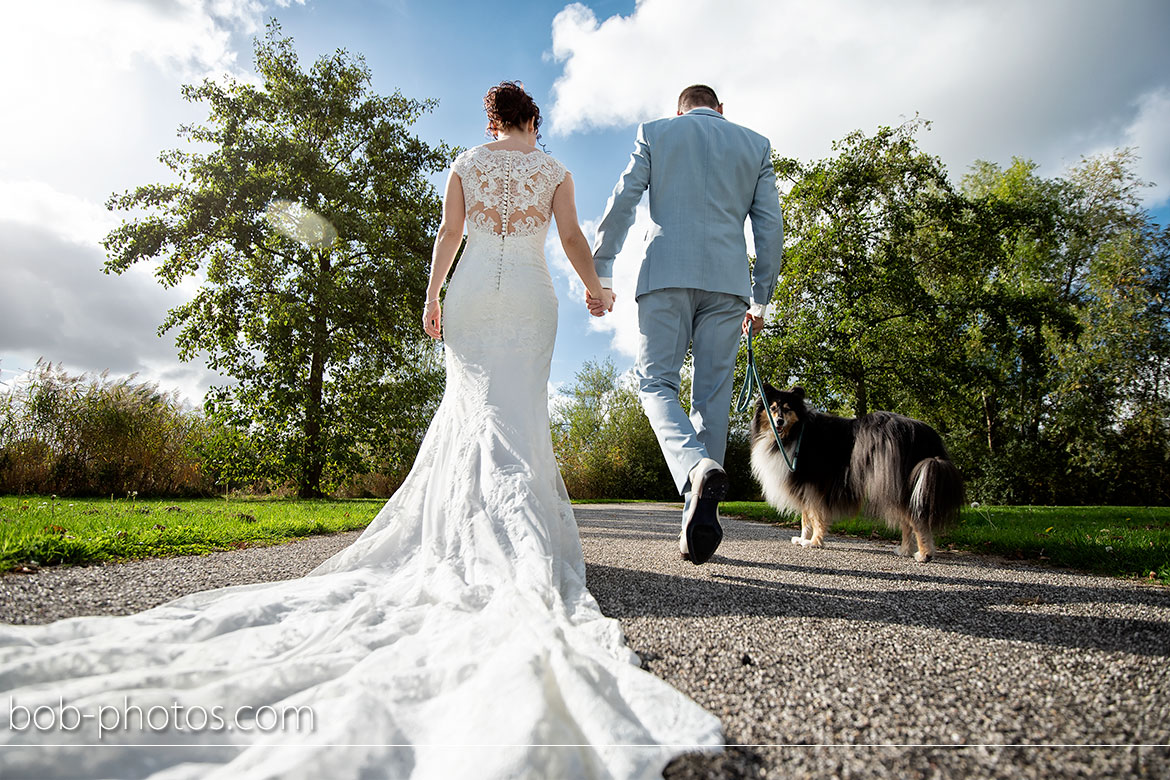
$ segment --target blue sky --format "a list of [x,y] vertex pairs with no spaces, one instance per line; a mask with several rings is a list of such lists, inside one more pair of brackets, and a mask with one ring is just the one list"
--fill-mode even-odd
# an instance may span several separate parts
[[[830,143],[851,131],[898,123],[918,112],[934,124],[919,143],[942,158],[956,181],[976,158],[1007,164],[1015,156],[1033,159],[1049,177],[1088,154],[1137,145],[1143,177],[1160,185],[1148,190],[1146,203],[1165,223],[1170,192],[1170,4],[1156,0],[1047,0],[943,2],[932,0],[639,0],[468,3],[451,0],[28,0],[7,5],[0,45],[6,115],[0,134],[0,381],[7,382],[42,356],[75,371],[135,372],[195,401],[216,378],[199,363],[179,364],[171,338],[154,335],[168,308],[191,294],[191,284],[164,291],[144,268],[119,277],[103,276],[100,238],[116,223],[102,205],[110,193],[168,178],[156,154],[176,144],[176,126],[203,116],[179,96],[179,85],[220,73],[249,78],[252,38],[275,15],[306,65],[339,47],[366,56],[378,92],[439,99],[438,108],[415,127],[423,139],[467,146],[485,141],[481,94],[505,78],[523,80],[545,112],[545,146],[574,172],[581,222],[589,233],[629,155],[636,123],[670,113],[678,90],[689,83],[708,82],[721,94],[728,117],[768,134],[778,152],[807,160],[830,155]],[[560,324],[552,374],[553,385],[569,384],[583,361],[611,356],[623,370],[632,363],[633,309],[629,296],[639,247],[632,240],[617,262],[618,311],[601,321],[588,318],[562,254],[550,243],[549,257],[560,300]]]

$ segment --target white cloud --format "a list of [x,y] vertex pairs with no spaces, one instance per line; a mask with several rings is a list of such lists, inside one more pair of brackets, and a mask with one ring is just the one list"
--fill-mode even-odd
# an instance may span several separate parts
[[549,416],[554,419],[571,401],[571,397],[564,392],[564,383],[555,383],[550,380],[547,384],[548,406]]
[[[554,86],[549,125],[555,134],[570,134],[596,128],[629,127],[638,122],[673,114],[679,90],[691,83],[707,83],[717,90],[729,118],[769,135],[778,154],[807,160],[831,156],[831,142],[858,128],[868,133],[919,114],[934,124],[919,140],[922,148],[941,157],[957,180],[977,158],[1008,164],[1014,155],[1039,162],[1045,175],[1056,176],[1083,155],[1120,146],[1137,145],[1142,159],[1140,174],[1160,185],[1148,196],[1153,206],[1170,198],[1170,49],[1163,40],[1170,27],[1170,4],[1141,1],[1119,4],[1058,0],[1040,0],[1027,3],[835,0],[812,3],[795,0],[639,0],[632,14],[601,19],[579,2],[565,7],[552,23],[552,55],[564,68]],[[614,268],[619,302],[613,314],[590,325],[612,333],[613,349],[632,358],[638,338],[632,294],[648,215],[643,207]]]
[[[551,228],[546,237],[545,246],[545,254],[553,270],[557,272],[566,280],[571,298],[575,304],[584,301],[585,288],[563,249],[557,230]],[[591,243],[596,230],[596,221],[587,220],[579,223],[583,233]]]
[[0,219],[31,225],[41,226],[60,237],[79,244],[96,246],[107,233],[118,224],[118,219],[105,208],[82,197],[60,191],[43,182],[31,181],[0,181]]
[[195,118],[179,93],[179,84],[227,74],[252,80],[239,60],[273,2],[254,0],[57,0],[7,4],[0,32],[0,71],[7,74],[0,91],[6,110],[0,129],[0,344],[0,374],[6,382],[41,356],[74,372],[110,370],[114,374],[137,373],[198,403],[215,376],[198,362],[179,364],[171,336],[154,335],[168,308],[189,296],[194,282],[164,291],[145,263],[120,276],[104,276],[101,240],[122,218],[101,206],[110,192],[171,177],[154,159],[180,123]]
[[186,291],[161,289],[146,267],[117,276],[102,274],[104,255],[98,248],[71,239],[40,224],[0,221],[0,235],[4,235],[4,251],[0,264],[4,284],[0,286],[0,357],[3,361],[3,379],[9,380],[13,371],[30,368],[40,356],[75,373],[109,371],[116,376],[138,373],[141,378],[160,382],[164,390],[178,389],[188,400],[199,404],[208,385],[220,379],[198,362],[179,364],[171,335],[158,337],[155,333],[167,310],[187,297]]
[[1125,132],[1125,145],[1137,147],[1141,158],[1138,164],[1139,175],[1147,181],[1152,182],[1157,186],[1151,199],[1150,206],[1165,205],[1170,199],[1170,89],[1163,88],[1143,95],[1137,102],[1137,116]]
[[1013,156],[1032,158],[1054,175],[1092,148],[1128,143],[1127,127],[1149,157],[1166,154],[1165,125],[1156,126],[1157,106],[1148,101],[1137,107],[1136,98],[1170,88],[1170,47],[1165,47],[1165,33],[1170,27],[1170,5],[1152,0],[1117,4],[1081,1],[939,3],[917,0],[889,3],[849,0],[754,2],[750,0],[640,0],[632,14],[599,20],[585,5],[570,4],[552,22],[552,55],[563,64],[550,111],[551,128],[562,135],[595,127],[620,127],[673,113],[678,91],[689,83],[710,83],[724,101],[728,117],[767,134],[780,154],[809,160],[830,155],[830,142],[859,127],[867,132],[920,114],[935,126],[920,142],[959,176],[976,158],[1008,163]]
[[613,268],[613,287],[616,297],[613,311],[600,318],[589,318],[590,330],[611,334],[611,345],[614,350],[630,359],[637,358],[639,334],[635,294],[640,266],[647,244],[645,237],[652,223],[647,203],[644,198],[635,212],[635,218],[620,252],[616,256]]
[[[55,0],[51,3],[19,3],[6,11],[5,32],[1,33],[4,62],[31,62],[40,66],[39,76],[11,86],[32,93],[53,74],[94,80],[94,70],[129,70],[144,63],[188,77],[236,71],[237,57],[232,38],[238,34],[251,35],[258,30],[266,4],[260,0],[175,0],[156,2],[137,0]],[[73,80],[65,77],[57,86],[67,87]]]
[[59,0],[8,4],[0,31],[0,72],[8,74],[1,89],[7,117],[0,130],[0,178],[35,179],[94,198],[102,198],[121,183],[118,167],[154,170],[159,138],[173,137],[178,123],[192,119],[191,109],[179,95],[179,84],[229,74],[247,79],[247,67],[240,64],[237,50],[246,46],[246,37],[258,32],[267,3],[260,0]]

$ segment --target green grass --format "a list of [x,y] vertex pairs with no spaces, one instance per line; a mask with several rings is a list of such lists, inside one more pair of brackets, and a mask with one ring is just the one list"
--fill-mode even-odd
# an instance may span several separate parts
[[0,496],[0,571],[9,571],[24,565],[75,564],[174,555],[201,554],[217,550],[275,544],[302,537],[365,528],[385,501],[374,499],[301,501],[273,499],[200,499],[192,500],[64,499]]
[[[1106,575],[1152,579],[1170,585],[1170,507],[995,507],[964,508],[957,526],[935,538],[939,548],[991,554],[1014,559],[1034,561]],[[725,502],[720,507],[723,514],[799,529],[799,518],[780,514],[764,502]],[[839,521],[832,528],[832,532],[845,535],[900,540],[900,531],[887,529],[883,522],[859,516]]]
[[[323,534],[365,528],[385,501],[381,499],[325,500],[309,501],[278,499],[114,500],[0,496],[0,572],[26,565],[78,564],[138,558],[206,553],[211,551],[281,543],[314,534]],[[964,509],[957,527],[937,538],[938,547],[1040,562],[1107,575],[1152,579],[1170,585],[1170,507],[981,507]],[[761,502],[723,502],[722,513],[798,529],[799,521]],[[896,540],[900,532],[887,529],[883,523],[860,516],[839,521],[832,529],[836,534]],[[631,503],[623,501],[585,502],[578,503]]]

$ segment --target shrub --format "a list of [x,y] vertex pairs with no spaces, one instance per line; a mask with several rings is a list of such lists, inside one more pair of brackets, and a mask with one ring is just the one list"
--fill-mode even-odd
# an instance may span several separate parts
[[213,481],[201,467],[196,447],[207,434],[207,425],[198,411],[184,408],[176,393],[161,393],[155,383],[135,382],[135,375],[112,381],[105,372],[99,375],[71,375],[43,359],[0,398],[0,493],[33,493],[69,495],[100,495],[136,493],[143,495],[197,495],[210,493]]
[[[578,373],[576,384],[568,390],[566,401],[552,415],[554,446],[568,492],[575,499],[615,498],[678,501],[680,497],[649,422],[642,409],[637,390],[630,375],[620,375],[609,359],[601,363],[587,361]],[[760,489],[750,474],[750,447],[746,429],[732,428],[724,464],[731,480],[730,500],[755,499]],[[689,376],[685,374],[680,392],[685,407],[690,394]]]

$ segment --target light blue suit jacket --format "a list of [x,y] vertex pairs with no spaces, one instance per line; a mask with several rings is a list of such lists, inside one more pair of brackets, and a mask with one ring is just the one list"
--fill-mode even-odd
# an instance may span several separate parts
[[[678,287],[729,293],[764,306],[770,299],[780,270],[782,253],[782,218],[768,138],[729,121],[714,109],[699,107],[682,115],[640,124],[631,160],[615,187],[597,231],[593,250],[596,271],[601,278],[612,278],[613,262],[627,235],[643,192],[649,188],[649,210],[653,223],[637,283],[636,297],[653,290]],[[749,270],[744,232],[745,220],[750,218],[756,253],[754,273]]]

